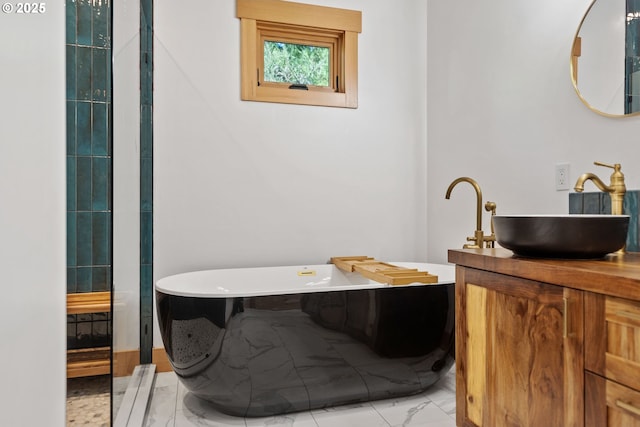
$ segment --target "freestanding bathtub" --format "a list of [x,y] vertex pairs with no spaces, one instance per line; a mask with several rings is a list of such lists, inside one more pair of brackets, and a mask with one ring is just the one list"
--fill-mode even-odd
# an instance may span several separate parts
[[265,416],[419,393],[438,381],[454,363],[454,266],[396,262],[395,265],[424,270],[439,277],[439,283],[393,286],[374,282],[356,273],[346,273],[330,264],[320,265],[209,270],[181,274],[160,279],[155,286],[161,334],[170,363],[183,384],[193,394],[212,403],[221,412],[238,416]]

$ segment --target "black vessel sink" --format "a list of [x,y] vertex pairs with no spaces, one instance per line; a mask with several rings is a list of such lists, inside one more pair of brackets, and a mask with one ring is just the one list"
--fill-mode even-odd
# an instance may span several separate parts
[[497,215],[492,217],[497,241],[502,247],[512,250],[516,255],[534,257],[576,259],[585,259],[600,258],[609,253],[617,251],[625,246],[629,221],[629,215],[579,215]]

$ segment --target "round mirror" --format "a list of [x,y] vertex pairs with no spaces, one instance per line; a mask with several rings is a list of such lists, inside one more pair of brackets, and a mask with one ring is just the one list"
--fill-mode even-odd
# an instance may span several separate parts
[[640,0],[594,0],[585,14],[577,31],[571,54],[571,76],[578,96],[592,110],[606,116],[626,116],[640,113]]

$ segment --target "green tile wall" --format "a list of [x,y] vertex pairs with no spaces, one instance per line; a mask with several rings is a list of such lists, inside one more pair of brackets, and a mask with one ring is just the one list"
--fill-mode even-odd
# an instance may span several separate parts
[[[112,121],[111,90],[111,4],[109,0],[66,0],[66,35],[67,167],[67,293],[105,291],[112,289]],[[68,348],[81,348],[108,345],[109,338],[110,316],[107,312],[90,315],[68,315]]]

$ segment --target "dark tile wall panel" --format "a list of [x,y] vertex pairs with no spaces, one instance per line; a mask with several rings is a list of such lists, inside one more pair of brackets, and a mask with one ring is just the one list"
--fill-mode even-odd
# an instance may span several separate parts
[[153,192],[153,45],[153,0],[141,0],[140,5],[140,146],[140,281],[140,363],[152,363],[153,334]]

